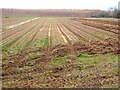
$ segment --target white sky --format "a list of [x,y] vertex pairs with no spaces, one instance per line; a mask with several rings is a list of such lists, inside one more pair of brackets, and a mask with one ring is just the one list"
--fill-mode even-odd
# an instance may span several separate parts
[[118,3],[120,0],[0,0],[0,8],[12,8],[27,9],[95,9],[108,10],[109,7],[114,7],[114,6],[118,7]]

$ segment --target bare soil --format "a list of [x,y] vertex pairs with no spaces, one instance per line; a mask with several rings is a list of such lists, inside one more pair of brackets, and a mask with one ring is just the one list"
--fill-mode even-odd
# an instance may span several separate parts
[[[64,19],[56,19],[48,18],[50,19],[45,19],[34,21],[25,25],[22,25],[26,27],[24,27],[20,26],[13,29],[8,30],[3,33],[4,38],[4,42],[6,45],[3,50],[3,59],[4,57],[2,64],[3,71],[2,75],[3,81],[3,87],[14,87],[12,88],[19,87],[26,88],[31,87],[29,88],[34,88],[39,87],[37,88],[56,87],[54,88],[63,87],[67,87],[71,88],[78,87],[86,88],[93,87],[91,88],[106,87],[116,87],[118,82],[118,75],[117,70],[118,68],[117,55],[120,54],[118,39],[117,37],[118,33],[117,33],[115,28],[113,28],[115,24],[110,27],[108,24],[103,24],[104,30],[95,28],[94,29],[88,26],[84,26],[89,24],[92,25],[93,21],[82,21],[83,24],[79,23],[78,21],[62,18]],[[23,44],[24,48],[23,49],[17,48],[10,49],[10,47],[15,46],[17,46],[15,45],[22,46]],[[59,41],[59,44],[55,45],[51,45],[56,42],[52,41],[54,40]],[[54,30],[56,30],[56,36],[53,37]],[[17,49],[19,49],[18,50],[17,54],[13,51]],[[18,43],[14,40],[18,38]],[[98,26],[95,20],[95,26]],[[22,30],[24,32],[18,32],[17,30],[21,31]],[[83,22],[88,23],[84,25],[82,25],[84,24]],[[48,34],[49,27],[51,30],[49,32]],[[108,29],[105,25],[109,26]],[[39,29],[43,31],[41,33]],[[34,46],[33,43],[37,45]],[[50,28],[51,24],[52,28]],[[58,28],[60,29],[58,32]],[[62,44],[60,43],[65,42]],[[20,38],[17,37],[20,36]],[[63,39],[62,41],[60,40]]]
[[119,22],[109,21],[101,20],[87,19],[82,19],[72,18],[72,20],[75,20],[81,22],[82,24],[90,26],[101,29],[112,32],[118,34],[120,29],[119,26],[120,23]]
[[[3,87],[23,87],[21,88],[29,87],[33,88],[40,87],[44,88],[49,87],[47,88],[54,87],[56,88],[61,87],[72,87],[70,88],[76,87],[80,88],[80,87],[84,88],[89,87],[87,88],[93,87],[91,88],[96,88],[104,86],[109,81],[104,81],[111,78],[114,78],[106,85],[110,86],[115,83],[116,85],[118,75],[113,73],[107,76],[106,75],[97,75],[97,70],[93,70],[97,68],[97,66],[87,65],[84,66],[84,64],[78,64],[68,61],[74,59],[71,57],[69,57],[64,65],[55,65],[55,66],[51,64],[51,60],[55,59],[56,58],[60,58],[66,56],[71,55],[71,49],[67,46],[69,45],[55,45],[57,46],[53,46],[46,48],[40,47],[32,50],[32,49],[25,50],[13,56],[9,56],[7,59],[7,61],[3,61],[3,66],[2,64],[3,70],[3,74],[2,72],[3,80]],[[74,46],[75,51],[75,55],[80,54],[99,55],[111,54],[115,55],[119,54],[118,44],[117,41],[109,39],[107,40],[102,42],[92,41],[83,43],[79,43],[79,42],[72,45],[73,48]],[[102,68],[99,70],[104,70],[103,68],[115,67],[114,66],[114,64],[110,62],[106,63],[103,62],[105,61],[99,61],[104,63],[98,68]],[[42,53],[41,57],[37,58],[33,58],[29,60],[28,58],[31,53]],[[50,59],[48,62],[48,57],[46,57],[46,55],[48,48],[51,48],[51,53],[49,57]],[[88,78],[85,78],[88,72],[91,72]],[[103,83],[101,83],[97,80],[98,76],[100,78],[101,82],[103,81]],[[84,73],[82,71],[83,69]],[[8,84],[7,82],[8,80]]]

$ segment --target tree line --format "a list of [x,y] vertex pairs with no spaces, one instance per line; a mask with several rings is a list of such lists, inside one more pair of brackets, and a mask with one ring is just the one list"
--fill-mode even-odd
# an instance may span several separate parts
[[114,7],[113,9],[112,7],[107,10],[109,11],[104,11],[98,10],[94,12],[91,13],[91,17],[100,18],[100,17],[107,18],[120,18],[120,10]]

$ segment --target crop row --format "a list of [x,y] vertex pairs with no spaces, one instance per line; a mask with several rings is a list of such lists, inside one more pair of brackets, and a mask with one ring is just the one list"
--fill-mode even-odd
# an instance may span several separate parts
[[11,28],[7,30],[2,33],[3,39],[1,44],[4,48],[3,49],[7,50],[13,53],[18,52],[27,48],[45,47],[52,46],[60,44],[68,44],[68,45],[70,48],[69,44],[73,44],[76,42],[81,42],[96,41],[100,41],[111,38],[117,39],[117,34],[100,29],[95,28],[88,26],[83,25],[79,22],[68,19],[49,18],[48,18],[43,18],[41,19],[37,19],[27,23],[17,26],[13,28]]

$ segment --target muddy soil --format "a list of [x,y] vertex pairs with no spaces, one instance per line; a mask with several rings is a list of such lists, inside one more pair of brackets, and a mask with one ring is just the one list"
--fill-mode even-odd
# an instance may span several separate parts
[[[55,58],[60,58],[71,54],[70,51],[71,51],[69,47],[68,49],[68,45],[57,45],[55,46],[51,46],[51,53],[49,57],[47,57],[46,56],[48,48],[44,48],[40,47],[35,49],[30,49],[30,48],[15,55],[11,56],[8,57],[7,60],[3,61],[2,67],[3,71],[2,75],[3,81],[3,87],[23,87],[21,88],[28,87],[34,88],[38,87],[42,88],[49,87],[47,88],[53,87],[57,88],[58,87],[72,87],[70,88],[76,87],[80,88],[81,87],[85,88],[87,87],[98,88],[100,83],[98,82],[96,77],[92,77],[92,75],[95,76],[97,76],[96,72],[94,72],[95,66],[94,69],[92,65],[88,66],[90,65],[77,64],[66,61],[66,64],[57,66],[51,65],[51,60]],[[106,40],[101,42],[95,41],[91,41],[83,43],[78,42],[78,43],[73,44],[72,47],[74,47],[75,51],[75,54],[79,54],[77,53],[84,54],[96,55],[107,54],[113,54],[115,55],[120,54],[120,52],[118,46],[118,42],[115,40],[110,39],[106,39]],[[34,53],[35,54],[39,53],[42,55],[39,57],[29,59],[28,56]],[[110,78],[112,77],[113,77],[113,80],[110,82],[116,83],[118,82],[112,82],[116,80],[118,75],[116,73],[115,75],[111,75]],[[91,72],[90,76],[88,79],[84,77],[88,77],[86,75],[88,72]],[[84,69],[86,70],[86,74],[81,72],[81,70],[85,70]],[[106,67],[110,65],[110,63],[107,63]],[[108,76],[103,77],[105,78],[109,78]],[[100,66],[100,68],[105,68],[102,66]],[[78,73],[80,73],[82,74],[80,76]],[[102,76],[98,76],[101,78],[102,78]],[[103,65],[105,66],[106,65],[102,64]],[[68,58],[71,59],[73,58]],[[90,71],[92,70],[93,72]]]

